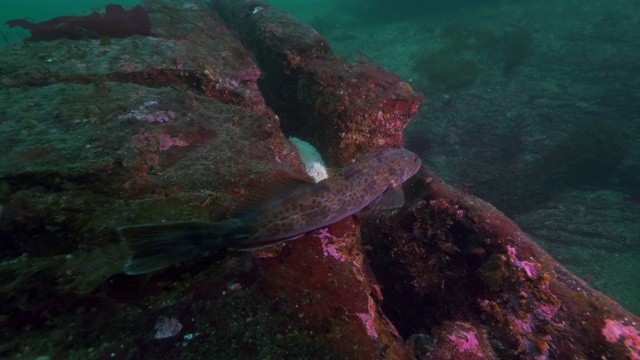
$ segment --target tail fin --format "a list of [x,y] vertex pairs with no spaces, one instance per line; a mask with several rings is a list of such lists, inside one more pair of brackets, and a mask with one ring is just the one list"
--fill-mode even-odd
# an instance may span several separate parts
[[129,260],[124,266],[125,273],[131,275],[147,273],[167,267],[171,265],[197,256],[206,250],[204,246],[208,237],[212,236],[212,224],[204,222],[176,222],[172,223],[126,226],[117,229],[119,236],[128,246],[132,254]]

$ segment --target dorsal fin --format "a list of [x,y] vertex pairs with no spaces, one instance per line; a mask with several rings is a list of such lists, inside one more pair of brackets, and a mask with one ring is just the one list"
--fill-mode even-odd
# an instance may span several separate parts
[[250,212],[264,205],[274,199],[280,198],[289,193],[303,187],[315,184],[313,181],[297,178],[285,177],[270,182],[261,188],[257,189],[243,199],[231,216],[232,217],[239,217],[243,214]]
[[341,176],[348,177],[351,175],[360,171],[361,170],[357,167],[352,166],[355,165],[367,162],[374,158],[378,156],[389,149],[374,149],[353,160],[353,162],[346,167],[342,169],[339,173],[335,174]]

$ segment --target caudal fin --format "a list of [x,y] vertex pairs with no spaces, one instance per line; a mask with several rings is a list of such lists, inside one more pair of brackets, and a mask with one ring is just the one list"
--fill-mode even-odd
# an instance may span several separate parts
[[124,266],[124,273],[132,275],[146,273],[165,268],[176,263],[198,256],[204,252],[203,245],[211,233],[212,224],[203,222],[173,222],[175,223],[138,225],[121,227],[117,229],[119,236],[128,246],[132,254],[129,260]]

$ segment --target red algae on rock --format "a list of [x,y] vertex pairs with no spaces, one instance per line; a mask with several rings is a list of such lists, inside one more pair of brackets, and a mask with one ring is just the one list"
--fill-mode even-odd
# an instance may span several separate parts
[[526,358],[545,359],[578,357],[585,358],[634,358],[638,353],[638,317],[626,311],[615,301],[592,289],[584,282],[571,274],[527,236],[510,220],[488,203],[452,188],[425,168],[406,186],[410,194],[411,207],[393,216],[377,215],[365,222],[364,238],[372,244],[372,267],[383,287],[386,300],[382,307],[404,337],[419,333],[419,329],[439,328],[452,321],[462,321],[473,327],[485,328],[491,348],[499,358]]
[[319,149],[328,163],[335,166],[344,166],[370,150],[382,147],[403,147],[402,131],[416,113],[423,96],[413,92],[412,88],[399,77],[388,72],[374,63],[349,63],[335,56],[326,40],[310,27],[297,22],[287,14],[274,8],[263,2],[215,1],[213,6],[227,24],[238,32],[249,49],[255,54],[257,61],[265,71],[262,86],[267,103],[279,114],[284,133],[306,139]]
[[382,300],[378,295],[377,286],[366,263],[360,242],[359,225],[351,218],[347,218],[325,229],[319,230],[288,244],[275,256],[260,259],[262,273],[273,275],[262,279],[261,288],[269,295],[284,299],[301,312],[299,320],[315,333],[324,334],[333,340],[334,345],[345,358],[390,358],[394,359],[411,358],[408,349],[402,345],[402,340],[398,337],[395,329],[380,310],[377,303]]

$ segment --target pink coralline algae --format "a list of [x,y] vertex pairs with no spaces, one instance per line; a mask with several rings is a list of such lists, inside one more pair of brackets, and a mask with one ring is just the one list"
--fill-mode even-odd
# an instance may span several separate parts
[[537,271],[535,263],[530,262],[526,261],[521,261],[517,259],[516,254],[516,249],[511,246],[507,246],[507,248],[511,262],[517,266],[525,271],[529,278],[534,279],[537,277]]
[[334,258],[338,260],[343,262],[346,260],[345,255],[340,252],[337,245],[333,242],[337,239],[328,232],[327,228],[322,228],[319,232],[317,236],[321,240],[323,252],[325,256],[331,255]]
[[487,334],[482,328],[463,321],[445,321],[439,326],[433,329],[432,335],[417,334],[412,336],[409,341],[413,348],[417,359],[442,360],[490,360],[499,359],[491,348]]
[[615,343],[622,339],[624,345],[629,350],[628,355],[629,359],[640,360],[640,332],[634,326],[626,326],[617,320],[605,319],[605,326],[602,330],[602,333],[608,342]]
[[552,304],[542,303],[534,300],[535,308],[534,314],[540,319],[550,320],[554,317],[558,310],[559,310],[560,306],[559,304]]
[[464,331],[459,333],[453,333],[447,337],[456,344],[460,352],[470,352],[482,356],[483,353],[474,331],[465,332]]
[[368,313],[357,313],[356,315],[361,319],[365,326],[367,330],[368,335],[374,338],[378,338],[378,333],[375,328],[375,319],[376,305],[373,299],[370,296],[368,299]]

